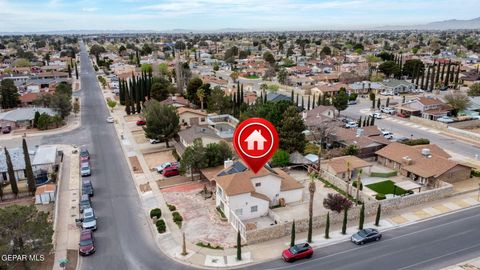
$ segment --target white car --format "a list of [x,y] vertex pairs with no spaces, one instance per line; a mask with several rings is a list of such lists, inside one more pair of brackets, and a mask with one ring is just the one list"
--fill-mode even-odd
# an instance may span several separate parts
[[155,139],[151,139],[149,140],[150,144],[156,144],[160,143],[160,140]]
[[97,219],[92,208],[85,208],[83,212],[82,225],[82,229],[96,230],[97,228],[96,219],[97,221]]
[[108,122],[106,123],[114,123],[114,118],[110,116],[111,117],[107,117],[106,121]]
[[393,114],[395,113],[395,109],[389,107],[385,107],[381,109],[381,112],[389,114]]
[[377,119],[382,119],[383,117],[381,113],[377,112],[374,113],[369,115],[371,117],[373,117]]
[[389,139],[393,139],[393,133],[389,131],[384,130],[380,130],[380,131],[384,138]]
[[437,119],[437,121],[444,123],[450,123],[454,122],[454,119],[451,118],[447,116],[443,116]]
[[356,128],[357,126],[357,122],[351,121],[350,121],[346,123],[345,126],[347,128]]

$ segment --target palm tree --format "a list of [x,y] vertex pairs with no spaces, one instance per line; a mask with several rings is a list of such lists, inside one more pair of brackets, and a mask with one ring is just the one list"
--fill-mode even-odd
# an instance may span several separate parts
[[201,103],[201,109],[203,112],[204,102],[205,94],[205,90],[203,88],[199,88],[201,89],[198,89],[196,94],[199,99]]
[[310,195],[309,206],[309,220],[308,231],[307,242],[311,243],[312,241],[312,229],[313,223],[313,204],[314,196],[316,189],[315,179],[315,175],[314,173],[310,173],[309,176],[310,178],[309,187],[308,187]]
[[363,171],[364,170],[360,169],[357,177],[356,186],[356,205],[358,205],[359,201],[359,193],[361,186],[361,175]]

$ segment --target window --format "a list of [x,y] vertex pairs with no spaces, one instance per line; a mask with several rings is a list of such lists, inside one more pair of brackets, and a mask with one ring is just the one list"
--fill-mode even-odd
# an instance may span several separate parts
[[258,210],[258,206],[252,206],[251,209],[252,214],[253,212],[257,212]]
[[255,182],[255,187],[260,187],[261,186],[261,182],[257,182],[256,184]]
[[205,118],[203,116],[201,119],[201,122],[205,122]]
[[235,213],[237,216],[242,216],[243,212],[243,209],[237,209],[236,208]]

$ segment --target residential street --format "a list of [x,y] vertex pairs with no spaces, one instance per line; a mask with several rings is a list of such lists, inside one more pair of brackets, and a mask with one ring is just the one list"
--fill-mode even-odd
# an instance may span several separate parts
[[287,264],[279,259],[271,262],[253,266],[245,269],[291,269],[295,268],[308,269],[383,269],[438,269],[480,256],[480,233],[477,227],[480,221],[480,210],[477,206],[468,210],[393,230],[384,233],[381,241],[361,246],[357,246],[350,242],[346,242],[330,246],[317,250],[312,259]]

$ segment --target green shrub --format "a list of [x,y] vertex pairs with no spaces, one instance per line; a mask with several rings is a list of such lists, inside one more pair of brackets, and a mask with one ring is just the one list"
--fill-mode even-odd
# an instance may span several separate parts
[[378,200],[382,200],[386,199],[386,198],[385,194],[379,193],[378,193],[375,198]]
[[160,233],[164,233],[166,230],[166,225],[163,219],[161,219],[156,222],[157,231]]
[[206,248],[213,249],[223,250],[224,248],[220,246],[216,245],[218,246],[214,246],[209,243],[206,244],[202,242],[200,242],[196,243],[197,246]]
[[172,212],[176,210],[176,207],[173,205],[167,204],[167,208],[168,207],[171,212],[172,210]]
[[397,171],[392,171],[390,172],[383,173],[381,172],[373,172],[369,175],[372,177],[386,177],[384,178],[390,177],[397,176]]
[[216,208],[219,213],[221,217],[225,219],[226,217],[222,210],[221,211],[220,207],[216,207]]
[[[352,186],[356,188],[357,186],[357,181],[353,181]],[[360,190],[363,190],[363,185],[360,181]]]
[[161,216],[161,209],[157,208],[155,208],[151,210],[150,213],[150,218],[157,217],[158,220]]
[[417,139],[410,139],[403,142],[401,142],[401,143],[412,146],[417,145],[421,145],[430,144],[430,143],[429,139],[425,138],[421,138]]
[[476,170],[472,170],[471,172],[471,176],[474,177],[480,177],[480,171]]
[[179,221],[183,221],[183,217],[181,216],[179,212],[176,211],[172,213],[173,219],[175,222]]

